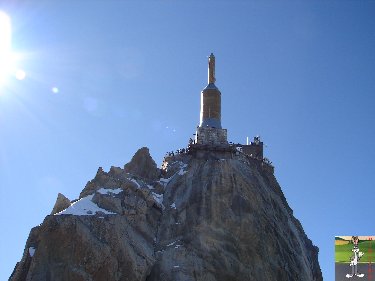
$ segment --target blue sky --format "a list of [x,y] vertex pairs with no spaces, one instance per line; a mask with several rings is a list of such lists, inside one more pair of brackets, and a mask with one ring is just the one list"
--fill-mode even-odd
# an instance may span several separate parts
[[199,122],[200,92],[207,84],[207,56],[213,51],[216,57],[216,84],[222,92],[222,126],[228,129],[229,141],[245,143],[247,138],[259,134],[267,146],[264,154],[275,164],[275,173],[289,204],[308,236],[320,249],[319,259],[325,281],[334,279],[334,235],[375,235],[373,215],[375,138],[375,1],[223,1],[80,1],[2,1],[0,9],[10,17],[12,26],[12,51],[21,54],[16,66],[27,74],[22,81],[9,76],[0,88],[0,215],[2,227],[0,234],[0,280],[6,280],[21,257],[30,229],[39,224],[52,210],[58,191],[75,200],[88,181],[94,177],[99,165],[108,170],[112,165],[122,167],[141,146],[148,146],[156,162],[160,165],[165,152],[185,147]]

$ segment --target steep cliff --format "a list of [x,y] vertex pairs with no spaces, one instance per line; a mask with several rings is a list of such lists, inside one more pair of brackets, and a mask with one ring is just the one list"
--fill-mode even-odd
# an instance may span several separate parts
[[21,260],[16,266],[10,280],[133,280],[153,281],[184,280],[220,281],[237,280],[322,280],[318,259],[318,249],[306,236],[299,221],[295,219],[273,174],[261,161],[253,159],[241,153],[207,154],[183,154],[167,157],[161,169],[157,168],[147,149],[143,147],[123,169],[114,167],[107,173],[100,168],[93,180],[89,182],[81,193],[80,198],[63,211],[47,216],[41,225],[32,229]]

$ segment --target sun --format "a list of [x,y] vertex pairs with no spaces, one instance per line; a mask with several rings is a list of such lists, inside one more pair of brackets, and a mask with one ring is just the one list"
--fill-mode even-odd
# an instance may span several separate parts
[[0,10],[0,87],[5,85],[12,76],[19,80],[23,80],[26,76],[26,74],[24,70],[18,68],[17,65],[18,58],[17,54],[12,51],[12,40],[11,36],[12,34],[10,17],[4,12]]

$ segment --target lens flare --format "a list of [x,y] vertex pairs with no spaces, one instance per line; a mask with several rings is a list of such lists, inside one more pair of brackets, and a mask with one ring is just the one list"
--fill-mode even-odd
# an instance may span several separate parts
[[17,70],[15,74],[15,77],[19,80],[24,80],[26,76],[26,75],[25,71],[21,70]]
[[4,12],[0,10],[0,87],[4,86],[8,87],[7,83],[11,82],[11,78],[15,78],[18,80],[24,80],[26,76],[26,72],[24,70],[17,67],[17,63],[20,59],[20,55],[12,51],[12,37],[11,20],[9,16]]

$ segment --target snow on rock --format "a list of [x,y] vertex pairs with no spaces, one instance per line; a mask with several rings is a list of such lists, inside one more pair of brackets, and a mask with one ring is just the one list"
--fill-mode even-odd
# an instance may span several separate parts
[[[170,177],[166,178],[159,178],[159,181],[158,181],[164,188],[167,187],[167,186],[176,175],[183,175],[188,172],[186,171],[185,170],[188,165],[181,161],[176,161],[168,165],[172,168],[173,174],[169,173],[168,175],[172,175]],[[168,169],[169,171],[169,168]]]
[[159,182],[165,187],[170,181],[173,177],[173,176],[169,178],[160,178]]
[[178,173],[178,175],[183,175],[188,172],[184,170],[187,166],[187,164],[185,164],[181,163],[181,165],[180,169]]
[[176,209],[176,207],[175,203],[174,203],[170,205],[171,208]]
[[136,184],[137,188],[140,188],[141,187],[139,183],[134,179],[132,178],[133,179],[128,179],[131,181]]
[[157,203],[163,207],[164,210],[163,199],[163,194],[158,194],[154,192],[152,192],[152,195],[154,199]]
[[121,193],[124,190],[120,188],[114,189],[107,189],[103,187],[96,191],[97,192],[104,195],[117,194]]
[[167,247],[173,246],[177,241],[177,240],[167,245]]
[[33,247],[29,247],[29,254],[32,258],[34,256],[35,252],[36,249]]
[[110,212],[106,210],[101,208],[96,204],[92,201],[94,194],[81,198],[80,200],[79,200],[73,203],[71,206],[64,210],[60,212],[55,214],[56,215],[75,215],[79,216],[84,215],[94,215],[98,212],[101,212],[105,214],[110,214],[110,215],[115,214],[117,213]]
[[178,172],[178,175],[183,175],[188,172],[186,171],[182,170],[184,169],[179,169],[181,170]]
[[[188,165],[180,161],[176,162],[179,164],[180,168],[177,172],[170,177],[168,178],[160,178],[159,181],[165,188],[167,185],[175,175],[183,175],[188,172],[184,170]],[[176,163],[175,161],[174,163]]]

